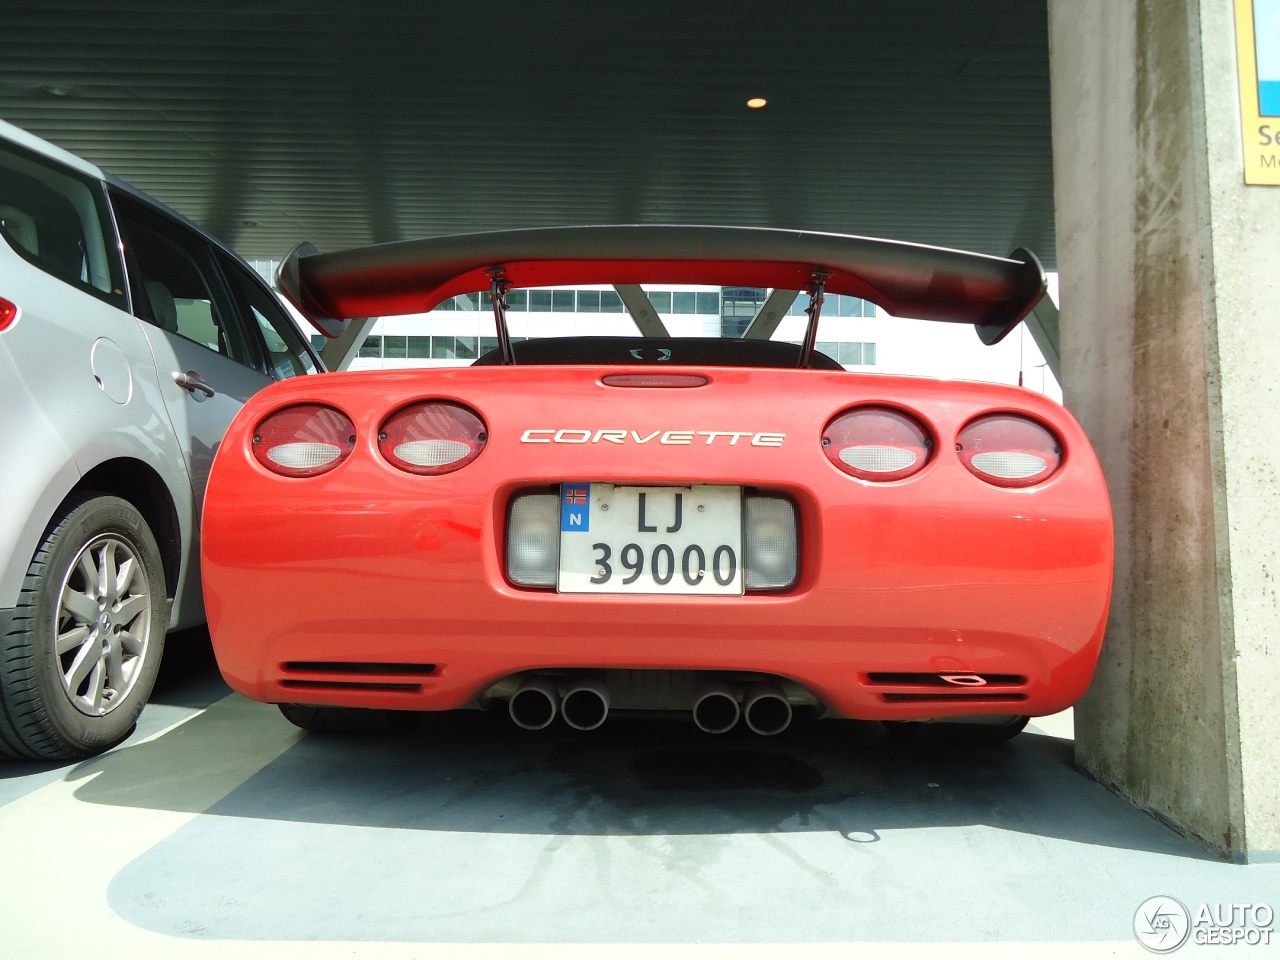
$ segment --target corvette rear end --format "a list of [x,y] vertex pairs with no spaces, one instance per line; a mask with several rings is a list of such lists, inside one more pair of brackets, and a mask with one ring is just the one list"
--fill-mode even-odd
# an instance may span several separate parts
[[[475,289],[479,269],[491,280],[501,348],[468,368],[337,374],[282,382],[254,397],[229,430],[212,470],[204,516],[204,574],[210,626],[222,672],[234,689],[305,720],[326,706],[410,712],[502,705],[521,726],[598,726],[612,710],[682,710],[711,733],[745,722],[759,733],[779,732],[799,707],[848,718],[895,720],[966,719],[999,724],[1065,709],[1086,691],[1098,656],[1111,584],[1111,522],[1105,486],[1088,441],[1064,408],[1021,388],[848,373],[811,350],[824,288],[893,303],[940,276],[918,248],[845,238],[889,247],[882,275],[814,248],[801,255],[760,230],[716,260],[717,235],[699,237],[697,263],[665,237],[615,227],[619,257],[592,257],[552,230],[522,256],[511,243],[479,243],[474,267],[422,249],[293,258],[284,289],[322,325],[373,312],[378,283],[422,311],[457,287]],[[810,288],[812,330],[799,347],[758,337],[714,344],[657,336],[511,344],[503,332],[504,277],[541,258],[521,281],[598,282],[607,269],[627,283],[689,277]],[[932,308],[1003,336],[1035,302],[1025,264],[1003,261],[1003,288],[985,276],[989,259],[946,251],[984,283],[951,283]],[[365,299],[343,305],[344,284]]]

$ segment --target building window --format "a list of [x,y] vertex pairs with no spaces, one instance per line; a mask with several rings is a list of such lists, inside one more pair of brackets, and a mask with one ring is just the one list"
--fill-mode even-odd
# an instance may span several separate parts
[[655,310],[659,314],[670,314],[672,311],[672,296],[670,291],[649,291],[648,296]]
[[382,358],[382,337],[372,335],[366,337],[359,349],[358,354],[359,358]]
[[723,287],[720,300],[721,336],[727,338],[740,338],[744,333],[766,299],[767,292],[766,288],[744,287]]
[[600,291],[593,291],[584,290],[578,291],[577,298],[577,306],[578,312],[595,313],[600,312]]
[[407,357],[407,336],[391,336],[383,335],[383,357],[387,358],[402,359]]
[[408,336],[408,357],[418,359],[430,357],[430,337],[426,336]]

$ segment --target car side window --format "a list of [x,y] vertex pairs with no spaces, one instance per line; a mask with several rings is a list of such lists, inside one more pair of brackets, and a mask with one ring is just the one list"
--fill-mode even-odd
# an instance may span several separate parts
[[220,277],[212,248],[203,238],[154,212],[117,195],[115,203],[126,246],[137,267],[141,289],[135,297],[135,311],[140,318],[247,366],[256,367],[255,357]]
[[22,257],[50,275],[123,309],[126,304],[121,263],[102,186],[98,181],[59,166],[17,146],[7,143],[0,144],[0,235]]
[[224,272],[245,314],[253,319],[260,331],[265,348],[268,374],[277,380],[318,372],[318,367],[305,346],[301,333],[283,309],[263,286],[240,265],[223,255],[221,259]]

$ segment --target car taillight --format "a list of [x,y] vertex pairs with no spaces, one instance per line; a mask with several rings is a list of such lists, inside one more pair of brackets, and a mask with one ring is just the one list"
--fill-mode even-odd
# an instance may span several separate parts
[[822,435],[823,450],[831,462],[841,470],[859,479],[884,482],[904,479],[918,472],[927,463],[933,443],[924,427],[908,415],[892,409],[881,407],[862,407],[843,413],[828,424]]
[[441,475],[460,469],[474,460],[482,451],[487,441],[486,425],[475,412],[462,405],[445,401],[427,401],[413,404],[396,412],[383,424],[378,437],[379,450],[388,461],[399,469],[418,475]]
[[1062,461],[1062,446],[1052,433],[1035,421],[1014,414],[998,414],[980,417],[962,428],[957,440],[957,452],[962,462],[972,473],[988,483],[1003,487],[1025,487],[1043,482],[1056,472]]
[[0,333],[10,327],[17,318],[19,312],[17,305],[3,298],[0,298]]
[[356,440],[354,424],[346,415],[332,407],[316,404],[303,404],[282,409],[266,417],[257,427],[253,436],[253,453],[263,467],[279,475],[291,477],[314,477],[333,469],[352,452]]

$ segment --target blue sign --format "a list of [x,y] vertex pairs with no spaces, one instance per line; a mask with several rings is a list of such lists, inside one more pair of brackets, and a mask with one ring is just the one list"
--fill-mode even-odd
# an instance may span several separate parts
[[563,484],[562,489],[561,514],[561,532],[588,532],[590,525],[590,484]]
[[1259,101],[1259,111],[1262,116],[1280,117],[1280,0],[1254,0],[1254,23]]

